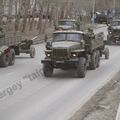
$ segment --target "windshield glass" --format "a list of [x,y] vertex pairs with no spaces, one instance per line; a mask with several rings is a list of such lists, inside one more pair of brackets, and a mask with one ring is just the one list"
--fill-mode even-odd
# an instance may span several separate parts
[[120,21],[112,21],[112,26],[120,26]]
[[72,26],[76,23],[73,21],[60,21],[59,20],[58,25],[65,25]]
[[56,33],[53,35],[54,41],[72,41],[79,42],[82,38],[81,34],[77,33]]

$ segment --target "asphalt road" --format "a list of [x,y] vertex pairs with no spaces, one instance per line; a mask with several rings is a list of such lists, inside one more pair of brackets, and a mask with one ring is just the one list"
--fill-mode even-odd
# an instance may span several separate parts
[[[120,66],[120,47],[118,46],[111,46],[109,47],[110,51],[110,59],[105,61],[104,56],[101,60],[101,64],[99,68],[94,71],[95,70],[88,70],[87,73],[86,78],[82,79],[76,77],[75,71],[69,71],[55,70],[54,72],[54,76],[51,78],[45,78],[42,73],[42,66],[41,61],[44,57],[44,44],[34,46],[36,47],[36,59],[32,59],[28,56],[30,55],[22,54],[21,55],[21,56],[16,57],[16,65],[5,68],[0,68],[0,120],[66,120],[79,108],[99,89],[110,80],[113,75],[119,70]],[[95,32],[104,31],[106,34],[106,27],[95,30]]]

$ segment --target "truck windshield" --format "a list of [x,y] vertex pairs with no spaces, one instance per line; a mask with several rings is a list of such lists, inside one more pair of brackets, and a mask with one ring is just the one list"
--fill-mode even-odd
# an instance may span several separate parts
[[120,21],[112,21],[112,26],[120,26]]
[[72,26],[76,23],[73,21],[60,21],[59,20],[58,25],[63,25]]
[[81,39],[82,35],[79,33],[56,33],[53,35],[54,41],[68,41],[79,42]]

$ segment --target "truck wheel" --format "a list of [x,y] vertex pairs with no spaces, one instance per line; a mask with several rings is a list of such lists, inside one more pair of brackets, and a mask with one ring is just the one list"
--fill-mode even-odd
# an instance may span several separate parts
[[77,73],[78,77],[83,78],[85,77],[86,73],[86,59],[82,57],[79,59],[79,62],[77,66]]
[[15,53],[14,49],[11,49],[10,52],[9,57],[10,57],[9,61],[9,65],[14,65],[15,63]]
[[91,58],[89,66],[91,70],[95,70],[97,66],[97,54],[95,50],[91,56]]
[[97,51],[97,63],[96,67],[98,68],[100,65],[100,51]]
[[108,45],[111,45],[111,39],[107,34],[107,41]]
[[43,72],[45,77],[52,77],[53,73],[53,68],[51,64],[49,63],[44,63],[43,66]]
[[30,57],[33,58],[35,57],[35,49],[32,45],[30,48]]
[[1,63],[0,64],[1,67],[7,67],[9,64],[9,55],[7,54],[3,54],[0,59]]
[[105,56],[105,59],[109,59],[109,49],[107,48],[106,47],[104,52]]

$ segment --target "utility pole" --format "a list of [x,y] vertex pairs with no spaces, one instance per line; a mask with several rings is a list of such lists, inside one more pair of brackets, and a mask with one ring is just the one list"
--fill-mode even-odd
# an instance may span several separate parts
[[113,0],[113,15],[115,15],[116,9],[116,0]]
[[95,12],[95,0],[93,0],[93,8],[92,15],[93,13],[92,18],[92,24],[94,24]]
[[113,8],[115,11],[116,5],[116,0],[113,0]]

